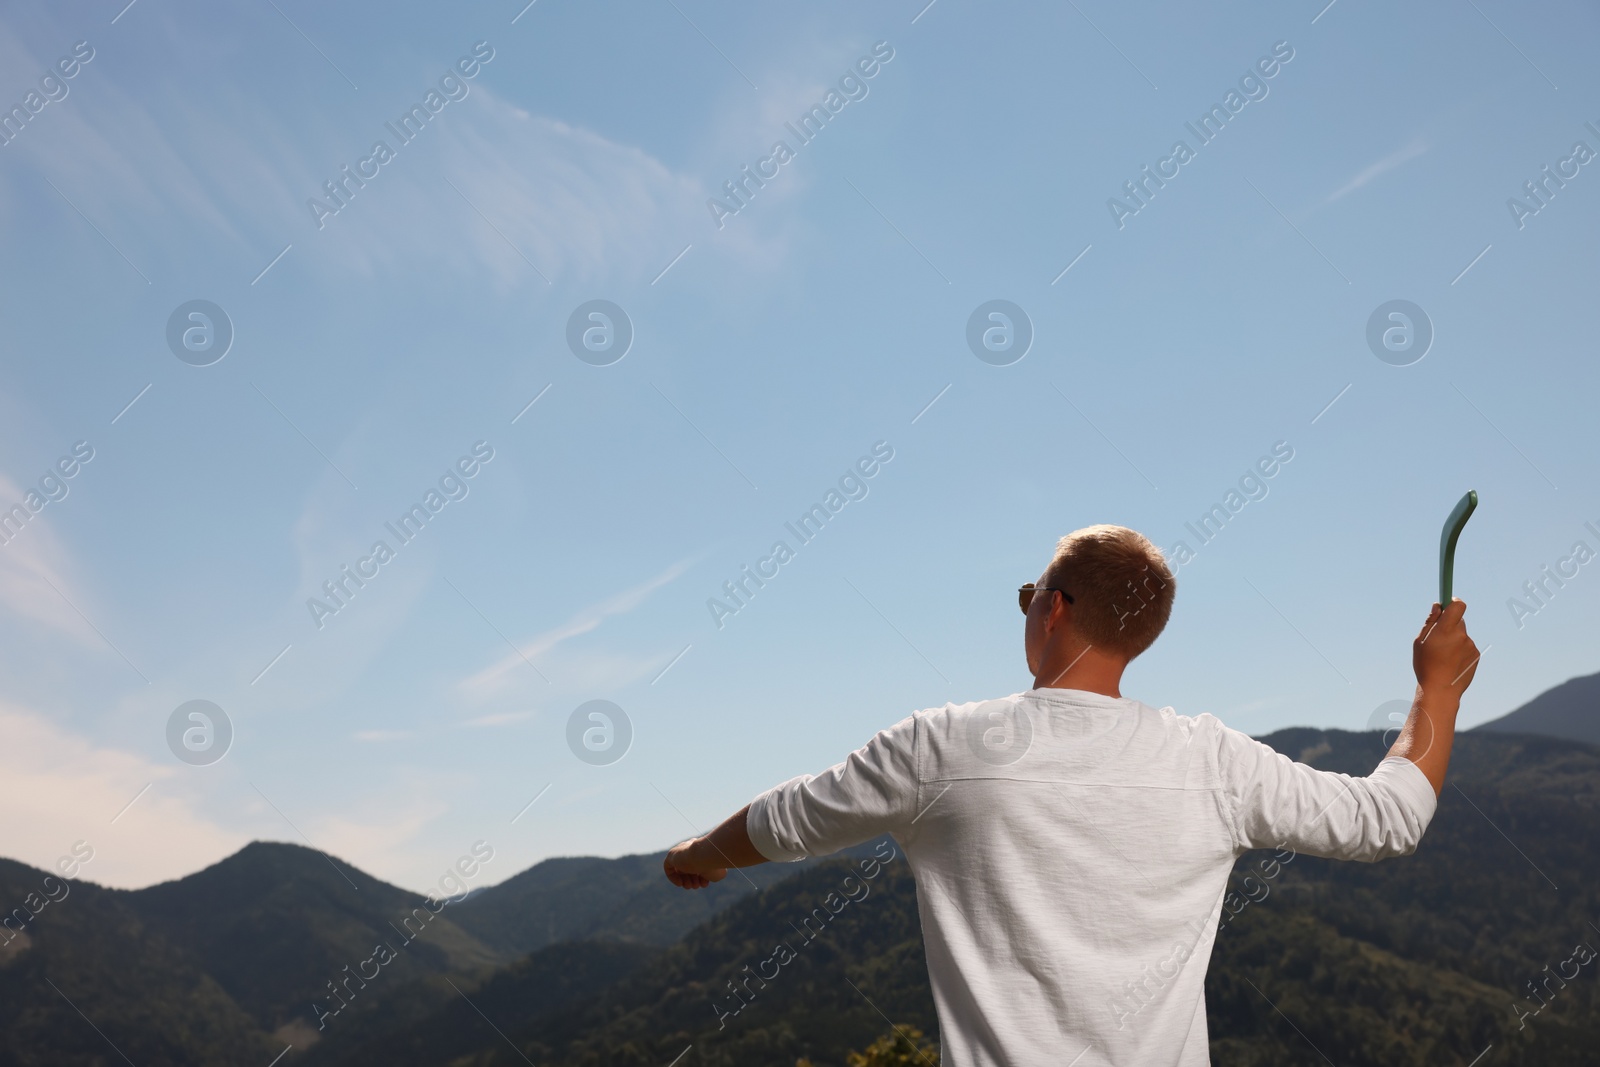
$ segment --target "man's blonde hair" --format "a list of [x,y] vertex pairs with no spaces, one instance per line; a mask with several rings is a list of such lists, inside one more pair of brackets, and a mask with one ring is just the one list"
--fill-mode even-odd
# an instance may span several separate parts
[[1175,580],[1160,550],[1144,535],[1122,526],[1102,524],[1080,529],[1061,538],[1046,573],[1046,584],[1063,589],[1073,597],[1074,628],[1092,645],[1133,659],[1152,645],[1169,620],[1175,593]]

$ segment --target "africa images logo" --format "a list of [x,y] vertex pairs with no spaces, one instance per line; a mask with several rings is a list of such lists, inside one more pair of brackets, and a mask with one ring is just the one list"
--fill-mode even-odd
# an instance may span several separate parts
[[495,50],[486,40],[473,45],[471,55],[463,56],[438,79],[438,89],[430,88],[419,103],[414,103],[396,120],[384,124],[395,140],[394,147],[382,139],[374,141],[370,154],[357,160],[354,170],[347,164],[341,165],[335,177],[323,183],[324,199],[313,196],[307,199],[307,207],[319,231],[325,227],[327,219],[343,210],[367,182],[378,177],[382,168],[398,157],[398,150],[418,138],[432,118],[441,113],[449,103],[465,100],[471,91],[469,83],[495,56]]
[[[794,137],[796,146],[803,147],[819,136],[829,121],[843,111],[849,103],[864,100],[870,91],[868,83],[896,54],[886,40],[874,43],[870,54],[861,57],[837,79],[837,88],[830,87],[821,101],[802,114],[795,122],[785,122],[785,127]],[[770,154],[757,160],[753,169],[749,164],[742,166],[738,176],[722,183],[726,199],[708,198],[707,207],[719,231],[724,227],[726,218],[738,214],[770,180],[777,178],[783,166],[796,158],[797,152],[785,139],[773,142]]]
[[1196,140],[1195,148],[1183,139],[1175,141],[1168,155],[1157,160],[1154,170],[1147,164],[1142,167],[1139,176],[1124,183],[1123,192],[1127,199],[1108,198],[1107,206],[1111,219],[1119,230],[1125,229],[1126,219],[1138,214],[1169,181],[1179,176],[1182,166],[1197,158],[1197,149],[1208,144],[1220,135],[1230,121],[1244,110],[1248,103],[1265,100],[1270,91],[1267,82],[1278,74],[1295,56],[1294,48],[1284,39],[1274,44],[1270,55],[1262,57],[1239,78],[1237,89],[1230,88],[1220,103],[1215,103],[1195,121],[1185,123],[1185,127]]
[[895,455],[893,447],[885,440],[879,440],[872,447],[870,455],[863,455],[840,476],[836,488],[830,487],[822,498],[792,522],[785,522],[784,527],[797,543],[793,548],[783,538],[774,542],[768,555],[757,560],[754,570],[746,563],[736,577],[722,584],[727,601],[711,596],[706,603],[712,620],[718,630],[724,627],[726,618],[740,612],[769,581],[777,577],[782,567],[795,558],[798,550],[819,536],[825,525],[850,502],[865,499],[870,491],[868,483]]

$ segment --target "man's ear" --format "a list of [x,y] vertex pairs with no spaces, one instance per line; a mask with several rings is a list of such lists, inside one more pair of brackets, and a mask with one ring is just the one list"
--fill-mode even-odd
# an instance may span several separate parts
[[1064,595],[1057,591],[1051,595],[1052,603],[1047,618],[1050,628],[1056,630],[1071,628],[1071,605],[1068,604]]

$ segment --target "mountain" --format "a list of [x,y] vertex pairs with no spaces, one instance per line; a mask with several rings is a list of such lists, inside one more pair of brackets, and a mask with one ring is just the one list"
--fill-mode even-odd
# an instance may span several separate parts
[[[505,951],[521,954],[566,940],[623,941],[656,946],[667,946],[741,897],[793,875],[807,864],[767,864],[730,875],[721,884],[690,894],[668,884],[662,873],[663,852],[614,858],[570,857],[548,859],[498,884],[479,890],[451,913],[457,925]],[[864,845],[844,855],[866,855]]]
[[1540,694],[1522,706],[1501,717],[1475,727],[1473,732],[1519,733],[1538,734],[1581,741],[1591,744],[1600,744],[1600,673],[1573,678]]
[[[1600,946],[1600,854],[1600,748],[1550,738],[1467,734],[1458,739],[1452,772],[1433,824],[1415,856],[1368,866],[1257,852],[1242,857],[1232,881],[1229,918],[1219,935],[1206,986],[1214,1063],[1255,1067],[1293,1063],[1354,1062],[1384,1065],[1471,1064],[1493,1044],[1492,1064],[1566,1067],[1592,1063],[1600,1038],[1600,983],[1579,964],[1575,945]],[[847,904],[817,932],[799,927],[861,870],[859,860],[828,861],[734,903],[610,988],[555,1011],[506,1011],[495,1033],[457,1007],[455,1021],[439,1012],[412,1027],[447,1048],[453,1067],[636,1065],[791,1067],[802,1055],[823,1067],[885,1031],[887,1018],[935,1032],[910,869],[896,852],[861,900]],[[1367,774],[1384,753],[1380,734],[1293,728],[1263,738],[1275,749],[1325,769]],[[447,1062],[391,1048],[381,1061],[399,1067]],[[780,941],[795,955],[770,976]],[[1532,999],[1528,982],[1548,981]],[[1574,979],[1563,984],[1547,967]]]
[[[1236,893],[1259,895],[1220,934],[1207,989],[1213,1056],[1217,1063],[1260,1065],[1323,1060],[1380,1064],[1470,1063],[1493,1044],[1482,1064],[1544,1066],[1591,1064],[1600,1041],[1600,993],[1591,964],[1569,983],[1548,977],[1582,945],[1600,949],[1600,851],[1600,747],[1541,737],[1467,733],[1456,739],[1451,769],[1433,821],[1415,856],[1369,865],[1296,857],[1269,880],[1261,868],[1265,853],[1247,854],[1236,873]],[[1382,754],[1381,735],[1286,729],[1262,739],[1280,751],[1328,770],[1365,774]],[[1537,990],[1544,1001],[1529,998],[1529,982],[1551,981]]]
[[[812,863],[766,865],[731,875],[703,892],[687,893],[669,884],[660,871],[665,852],[612,859],[564,857],[544,861],[502,883],[478,891],[449,911],[455,925],[506,952],[529,953],[516,963],[487,975],[463,969],[451,982],[442,974],[416,976],[348,1017],[339,1015],[337,1031],[311,1051],[307,1064],[419,1062],[439,1064],[541,1018],[562,1013],[573,1000],[592,997],[740,899],[795,875]],[[873,843],[845,851],[846,856],[867,855]]]
[[[663,852],[610,859],[575,857],[546,860],[464,901],[456,920],[463,928],[510,951],[523,954],[561,941],[582,940],[627,941],[660,946],[672,944],[692,928],[755,887],[735,873],[715,888],[717,892],[701,900],[670,885],[662,875]],[[791,872],[779,866],[748,871],[756,887],[770,884]]]
[[659,954],[659,949],[619,942],[567,942],[540,949],[476,984],[461,976],[454,987],[439,981],[448,998],[438,1005],[422,1005],[416,997],[397,997],[388,1009],[353,1021],[348,1031],[341,1026],[340,1040],[315,1046],[301,1062],[311,1067],[336,1064],[450,1063],[477,1050],[484,1042],[501,1041],[500,1033],[514,1031],[567,1008],[576,1001],[598,995]]
[[[669,949],[657,951],[613,986],[552,1011],[507,1001],[494,979],[464,993],[479,1007],[498,1000],[501,1014],[483,1008],[500,1032],[493,1032],[482,1019],[459,1009],[437,1012],[410,1029],[431,1035],[434,1047],[414,1052],[390,1044],[378,1060],[364,1047],[338,1063],[349,1067],[377,1061],[397,1067],[448,1062],[454,1065],[557,1063],[662,1065],[672,1063],[692,1043],[694,1051],[678,1065],[792,1064],[803,1055],[821,1064],[842,1062],[846,1050],[867,1046],[886,1029],[878,1010],[930,1032],[937,1027],[928,992],[914,890],[905,858],[886,839],[881,854],[892,858],[838,859],[812,865],[758,893],[748,893]],[[542,958],[558,950],[580,958],[619,946],[579,942],[542,950],[517,967],[543,966]],[[747,970],[773,957],[778,942],[788,943],[793,954],[768,983]],[[727,985],[736,978],[749,983],[738,1000]],[[436,1053],[448,1047],[448,1061]]]
[[57,1065],[103,1065],[121,1062],[259,1067],[281,1050],[208,971],[203,961],[144,920],[123,893],[0,859],[0,900],[7,908],[5,929],[0,932],[0,1063],[8,1067],[53,1067]]
[[[418,897],[309,848],[260,842],[193,876],[138,891],[111,890],[0,860],[0,904],[17,910],[0,937],[0,1065],[264,1065],[293,1045],[289,1066],[490,1064],[790,1067],[802,1056],[825,1067],[887,1032],[889,1020],[936,1034],[910,869],[887,838],[825,862],[763,865],[695,894],[668,887],[655,856],[551,859],[422,921]],[[1386,1065],[1456,1064],[1485,1066],[1590,1064],[1600,1040],[1600,960],[1585,956],[1600,940],[1600,746],[1535,734],[1475,731],[1458,736],[1449,780],[1433,824],[1415,856],[1369,866],[1255,852],[1240,859],[1207,982],[1212,1051],[1217,1064],[1357,1062]],[[1379,734],[1291,728],[1263,738],[1281,752],[1322,768],[1365,775],[1384,753]]]
[[[429,908],[419,895],[384,882],[338,859],[299,845],[255,842],[216,864],[184,878],[135,891],[112,890],[0,859],[0,902],[21,908],[0,940],[0,1065],[95,1063],[118,1047],[137,1062],[220,1064],[266,1062],[290,1046],[328,1061],[396,1034],[436,1011],[464,1010],[460,988],[516,991],[505,995],[526,1017],[611,984],[652,954],[645,947],[667,945],[739,898],[806,865],[773,865],[692,895],[673,888],[659,873],[663,853],[614,859],[551,859],[462,901]],[[527,951],[587,938],[603,942],[580,953],[560,946],[534,959]]]
[[[170,1064],[260,1064],[292,1045],[302,1051],[326,1039],[354,1039],[362,1030],[351,1020],[397,1012],[426,1013],[455,995],[443,976],[483,975],[516,958],[454,925],[448,904],[433,916],[418,895],[380,881],[323,853],[293,845],[256,842],[211,867],[179,880],[135,891],[111,890],[0,860],[0,898],[23,907],[11,913],[23,932],[0,936],[0,1063],[105,1063],[104,1056]],[[328,986],[335,981],[357,990],[352,1008],[336,1013],[336,1025],[319,1030],[316,1005],[336,1007]],[[381,968],[371,962],[378,943],[390,945],[395,958]]]
[[[364,992],[367,981],[387,993],[436,975],[485,972],[516,957],[465,931],[454,922],[453,905],[445,905],[436,916],[419,895],[384,882],[321,852],[291,844],[256,842],[210,867],[179,880],[121,894],[125,903],[149,925],[197,960],[260,1029],[276,1036],[278,1051],[287,1043],[304,1050],[322,1037],[316,1006],[337,1007],[329,983],[354,992],[355,1016],[366,1013],[379,994]],[[428,1008],[451,995],[448,986],[439,981],[423,999]],[[395,958],[382,966],[373,961],[377,945],[388,945]]]

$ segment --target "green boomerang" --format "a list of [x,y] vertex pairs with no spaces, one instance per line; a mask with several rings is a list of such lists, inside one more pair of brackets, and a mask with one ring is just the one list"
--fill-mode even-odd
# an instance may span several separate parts
[[1455,552],[1458,539],[1464,527],[1478,504],[1478,495],[1475,490],[1469,490],[1454,507],[1443,527],[1440,543],[1440,608],[1448,607],[1452,601],[1452,589]]

